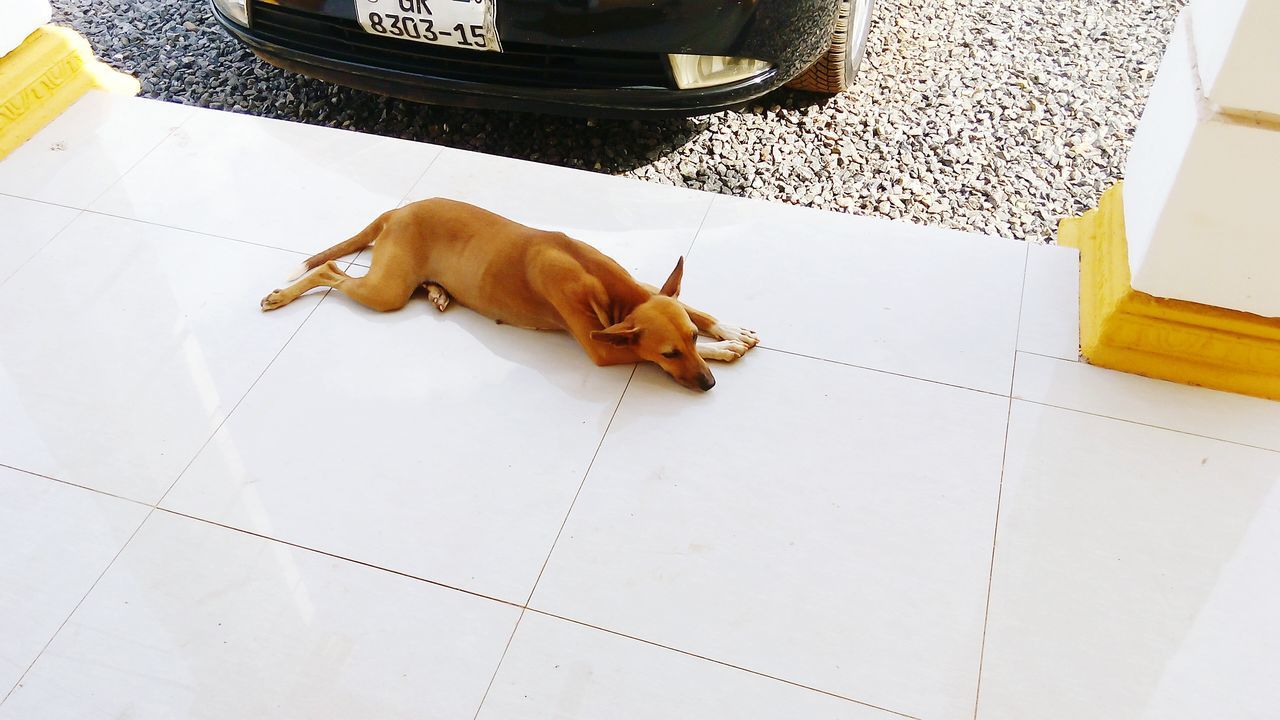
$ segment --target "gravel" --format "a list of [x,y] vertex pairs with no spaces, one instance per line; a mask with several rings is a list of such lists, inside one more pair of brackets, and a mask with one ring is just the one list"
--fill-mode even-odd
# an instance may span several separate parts
[[1128,147],[1169,34],[1185,0],[880,0],[857,87],[835,99],[782,89],[745,110],[695,118],[631,121],[578,119],[419,105],[339,87],[284,72],[259,61],[217,27],[204,0],[53,0],[56,21],[84,33],[103,60],[140,78],[146,97],[375,133],[638,178],[659,183],[867,215],[887,217],[1038,242],[1052,242],[1058,219],[1087,210],[1121,174]]

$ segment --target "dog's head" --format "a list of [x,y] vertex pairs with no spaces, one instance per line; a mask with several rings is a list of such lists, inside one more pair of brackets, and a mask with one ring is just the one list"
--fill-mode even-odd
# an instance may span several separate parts
[[714,386],[715,380],[705,361],[699,356],[696,346],[698,331],[681,303],[677,300],[683,272],[682,257],[660,291],[638,306],[620,322],[590,334],[592,340],[631,348],[641,359],[655,363],[682,385],[691,389],[705,391]]

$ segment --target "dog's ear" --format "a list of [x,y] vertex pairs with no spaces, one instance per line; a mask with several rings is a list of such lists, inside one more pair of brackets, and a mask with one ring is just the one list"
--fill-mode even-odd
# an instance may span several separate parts
[[640,329],[630,325],[619,323],[601,330],[592,331],[590,335],[591,339],[621,347],[629,346],[636,342],[640,334]]
[[669,297],[678,297],[680,290],[683,272],[683,256],[681,256],[678,261],[674,269],[662,287],[658,294]]

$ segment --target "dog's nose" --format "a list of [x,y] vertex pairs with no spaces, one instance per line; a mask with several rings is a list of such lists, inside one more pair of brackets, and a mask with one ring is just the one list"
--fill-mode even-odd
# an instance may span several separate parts
[[699,386],[704,391],[710,390],[716,383],[715,379],[710,375],[704,375],[699,380]]

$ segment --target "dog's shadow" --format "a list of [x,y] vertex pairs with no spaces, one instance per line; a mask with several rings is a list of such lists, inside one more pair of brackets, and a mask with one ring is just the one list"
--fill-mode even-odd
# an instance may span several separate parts
[[630,376],[632,365],[598,368],[569,334],[564,332],[531,330],[498,323],[456,304],[441,314],[419,290],[404,308],[388,313],[373,312],[338,294],[327,301],[348,304],[366,320],[383,328],[387,333],[415,333],[403,346],[405,350],[419,355],[428,372],[435,372],[445,367],[459,375],[459,380],[469,377],[479,382],[528,383],[519,377],[524,372],[533,372],[565,395],[582,402],[596,402],[615,394],[613,388]]

